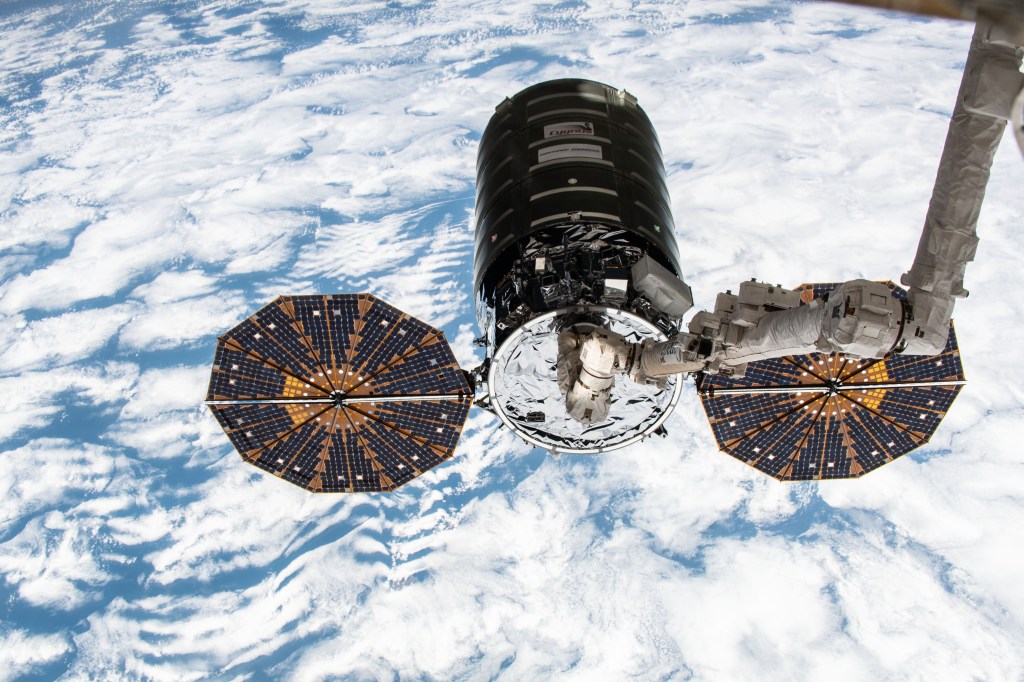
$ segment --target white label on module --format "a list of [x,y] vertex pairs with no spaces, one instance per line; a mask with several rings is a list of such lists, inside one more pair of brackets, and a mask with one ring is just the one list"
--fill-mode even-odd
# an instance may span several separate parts
[[567,122],[565,123],[555,124],[544,126],[544,137],[547,138],[559,137],[569,135],[587,135],[591,136],[595,135],[593,124],[589,122]]
[[595,159],[602,159],[602,148],[598,145],[574,143],[575,144],[566,144],[554,145],[542,148],[538,152],[538,163],[542,163],[555,160],[572,158]]

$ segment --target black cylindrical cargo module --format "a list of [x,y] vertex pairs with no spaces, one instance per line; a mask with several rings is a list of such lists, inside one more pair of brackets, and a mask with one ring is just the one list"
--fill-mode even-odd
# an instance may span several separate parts
[[652,123],[631,94],[591,80],[562,79],[531,86],[499,104],[482,137],[478,153],[474,280],[478,318],[487,352],[489,401],[496,414],[529,442],[560,452],[592,452],[621,446],[656,432],[677,398],[681,383],[673,379],[658,387],[626,385],[616,389],[617,406],[606,423],[584,427],[566,414],[555,371],[559,356],[557,339],[564,330],[601,328],[637,341],[668,338],[692,297],[682,278],[661,151]]
[[490,295],[505,273],[502,269],[519,256],[518,248],[526,237],[553,227],[565,229],[583,223],[602,225],[625,230],[631,241],[676,274],[681,274],[661,151],[653,126],[632,95],[600,83],[579,79],[561,79],[532,86],[499,104],[480,141],[477,164],[475,285],[478,295]]

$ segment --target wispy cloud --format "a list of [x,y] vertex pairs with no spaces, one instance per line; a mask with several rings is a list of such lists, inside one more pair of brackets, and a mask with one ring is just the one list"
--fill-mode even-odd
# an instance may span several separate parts
[[58,634],[36,635],[22,629],[6,629],[0,632],[0,669],[4,679],[14,679],[31,674],[40,666],[53,663],[70,652],[71,648],[66,636]]
[[215,337],[277,294],[369,290],[448,332],[461,363],[473,367],[471,203],[477,141],[496,103],[535,81],[582,75],[634,91],[661,134],[685,273],[702,305],[751,275],[777,282],[898,277],[913,257],[971,28],[831,4],[713,0],[572,6],[530,2],[359,4],[301,0],[262,4],[222,0],[173,10],[147,4],[5,10],[0,22],[0,436],[9,440],[0,461],[0,576],[8,593],[0,668],[20,674],[177,679],[261,676],[683,678],[1020,678],[1024,606],[1016,586],[1022,569],[1016,425],[1023,402],[1020,349],[992,338],[1016,338],[1024,308],[1009,292],[1021,289],[1022,166],[1014,150],[1000,152],[982,214],[982,240],[956,320],[970,383],[928,448],[851,484],[782,486],[717,452],[698,401],[689,391],[668,423],[669,436],[600,457],[553,458],[525,446],[485,411],[472,414],[455,458],[392,495],[314,497],[242,463],[201,401]]
[[113,449],[57,439],[36,439],[31,444],[6,452],[0,462],[0,488],[4,494],[0,507],[0,535],[4,550],[0,558],[0,569],[5,581],[25,604],[56,610],[75,609],[101,598],[103,586],[116,579],[117,566],[131,561],[120,547],[110,541],[110,531],[106,524],[111,516],[137,510],[136,496],[146,491],[134,478],[130,462]]
[[65,409],[78,404],[101,406],[122,403],[138,376],[138,367],[132,363],[120,362],[109,362],[98,366],[81,366],[26,372],[16,376],[0,377],[0,437],[8,438],[27,428],[39,429],[62,417]]
[[138,308],[131,303],[119,303],[105,307],[59,314],[30,321],[26,320],[22,315],[0,316],[0,337],[3,341],[3,347],[0,351],[0,372],[15,373],[36,369],[49,369],[84,360],[107,345],[117,332],[131,319]]

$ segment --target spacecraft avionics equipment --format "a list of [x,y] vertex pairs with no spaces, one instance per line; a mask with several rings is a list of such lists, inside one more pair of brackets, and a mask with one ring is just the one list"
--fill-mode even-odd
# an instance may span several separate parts
[[1022,36],[979,17],[916,257],[902,284],[861,280],[786,288],[753,280],[718,295],[713,309],[682,320],[694,301],[682,273],[659,144],[651,122],[630,93],[588,80],[564,79],[534,85],[499,104],[483,135],[478,155],[474,282],[486,361],[474,370],[461,370],[440,331],[368,294],[280,297],[220,338],[206,401],[245,461],[312,492],[390,491],[451,457],[472,404],[488,409],[527,442],[557,453],[595,453],[620,448],[661,432],[688,376],[693,377],[720,449],[781,481],[857,477],[927,442],[965,382],[951,319],[954,300],[964,297],[963,275],[976,250],[978,215],[996,147],[1021,91]]

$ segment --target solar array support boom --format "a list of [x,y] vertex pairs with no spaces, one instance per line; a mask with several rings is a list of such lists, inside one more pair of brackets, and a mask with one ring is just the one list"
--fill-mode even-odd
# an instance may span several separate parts
[[1017,26],[1024,26],[1024,6],[1017,0],[830,0],[850,4],[954,19],[985,20],[1010,27]]

